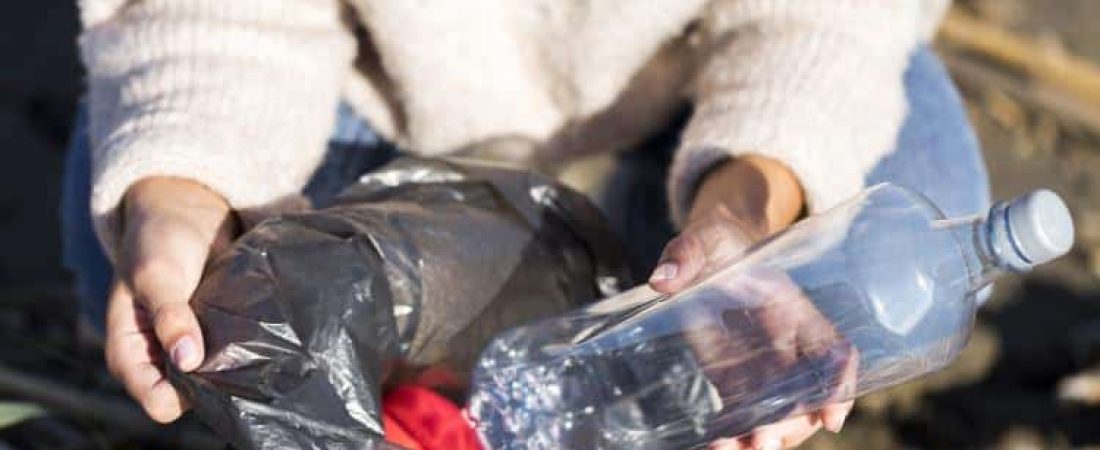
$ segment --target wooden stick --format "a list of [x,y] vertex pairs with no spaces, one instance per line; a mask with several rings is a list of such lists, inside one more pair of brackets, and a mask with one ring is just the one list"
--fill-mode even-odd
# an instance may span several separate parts
[[978,53],[1024,73],[1051,86],[1064,90],[1094,105],[1100,106],[1100,69],[1088,61],[1064,52],[1047,50],[1035,40],[1021,36],[975,17],[956,7],[949,11],[939,32],[942,39],[951,46]]
[[999,90],[1020,101],[1052,113],[1067,124],[1086,128],[1091,135],[1100,136],[1100,110],[1093,105],[1059,90],[1042,85],[1037,85],[1001,72],[986,64],[955,55],[945,54],[943,60],[957,82],[965,87],[977,90],[991,88]]
[[157,448],[174,448],[188,450],[216,450],[225,448],[225,444],[204,431],[185,428],[179,425],[163,426],[156,424],[135,406],[113,398],[77,390],[68,386],[24,374],[0,364],[0,395],[32,401],[58,414],[101,424],[108,430],[136,441],[157,444]]

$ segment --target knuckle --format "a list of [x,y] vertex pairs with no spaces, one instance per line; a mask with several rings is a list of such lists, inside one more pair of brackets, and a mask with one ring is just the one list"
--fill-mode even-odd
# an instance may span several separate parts
[[129,381],[132,361],[133,357],[124,344],[117,335],[112,334],[108,336],[104,348],[104,360],[110,374],[116,379],[125,384]]
[[699,254],[701,247],[698,237],[692,233],[684,233],[670,241],[667,247],[667,256],[672,259],[682,260],[686,260],[694,258]]
[[146,392],[137,381],[137,375],[133,366],[127,364],[125,359],[126,355],[117,346],[107,350],[105,357],[108,370],[112,377],[120,382],[129,394],[135,399],[140,401],[144,396]]
[[159,304],[151,308],[151,319],[154,329],[159,332],[172,332],[183,329],[188,328],[191,322],[190,315],[191,313],[188,304]]

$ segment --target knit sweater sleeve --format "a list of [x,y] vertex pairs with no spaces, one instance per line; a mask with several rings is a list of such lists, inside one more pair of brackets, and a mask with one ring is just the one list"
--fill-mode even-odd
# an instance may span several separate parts
[[338,93],[355,53],[354,39],[342,19],[341,5],[335,0],[82,0],[80,48],[88,76],[89,133],[93,164],[91,205],[97,233],[109,254],[113,256],[119,231],[118,206],[129,185],[151,176],[174,176],[198,181],[225,197],[233,208],[247,212],[280,202],[298,193],[324,154],[326,137],[331,130]]
[[668,182],[674,220],[681,224],[701,176],[716,163],[731,156],[750,153],[763,155],[785,163],[799,178],[811,212],[825,209],[857,193],[863,186],[865,176],[892,147],[906,110],[902,78],[911,52],[935,20],[946,1],[856,0],[744,0],[714,3],[703,21],[702,31],[710,55],[693,83],[694,115],[683,135]]

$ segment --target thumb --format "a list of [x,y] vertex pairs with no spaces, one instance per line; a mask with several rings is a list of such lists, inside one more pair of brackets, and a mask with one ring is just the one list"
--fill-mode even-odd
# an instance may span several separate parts
[[673,294],[684,289],[701,276],[721,267],[742,254],[754,240],[754,234],[740,221],[716,213],[707,215],[689,224],[679,235],[668,243],[649,281],[650,286],[656,291],[667,294]]
[[183,371],[191,371],[198,367],[204,358],[202,333],[189,301],[200,279],[208,252],[205,245],[180,225],[173,223],[146,223],[135,234],[131,250],[130,268],[128,278],[136,301],[144,310],[159,342],[177,368]]
[[706,261],[706,254],[700,241],[694,233],[684,233],[669,242],[666,246],[656,267],[649,279],[649,284],[654,290],[666,294],[673,294],[682,290],[690,284],[702,271]]

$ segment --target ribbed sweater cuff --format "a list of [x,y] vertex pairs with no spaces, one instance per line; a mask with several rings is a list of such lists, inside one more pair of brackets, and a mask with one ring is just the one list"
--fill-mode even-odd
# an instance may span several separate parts
[[[231,151],[213,153],[211,144],[188,134],[159,131],[142,133],[107,142],[104,150],[112,153],[109,162],[98,167],[93,176],[93,188],[91,196],[91,205],[97,235],[112,259],[117,260],[117,251],[122,232],[120,207],[127,190],[134,184],[144,179],[154,177],[176,177],[198,182],[223,196],[234,209],[246,214],[255,214],[300,201],[297,194],[300,189],[301,181],[287,174],[258,172],[245,167]],[[245,217],[251,221],[255,217]]]
[[[791,16],[789,12],[751,10],[736,37],[714,54],[695,85],[696,108],[692,119],[684,133],[669,178],[670,208],[675,222],[682,225],[701,177],[718,161],[744,154],[759,154],[782,162],[796,174],[802,186],[811,212],[826,209],[857,193],[864,186],[864,177],[892,147],[906,110],[902,76],[916,41],[916,18],[911,21],[909,30],[876,30],[889,25],[888,15],[900,13],[881,6],[878,11],[846,11],[836,8],[820,8],[820,16],[807,15]],[[849,0],[840,4],[858,4],[857,0]],[[790,2],[756,2],[774,4]]]

